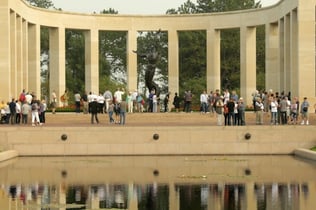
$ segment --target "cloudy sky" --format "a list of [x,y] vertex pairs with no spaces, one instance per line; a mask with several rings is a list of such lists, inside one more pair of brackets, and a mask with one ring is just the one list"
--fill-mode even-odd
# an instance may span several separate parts
[[[64,11],[70,11],[87,13],[91,13],[95,12],[98,13],[102,10],[112,8],[116,10],[121,14],[164,14],[167,10],[172,8],[176,9],[187,0],[52,0],[56,8],[60,8]],[[264,7],[275,3],[280,0],[260,0]],[[192,0],[192,2],[196,2],[196,0]]]

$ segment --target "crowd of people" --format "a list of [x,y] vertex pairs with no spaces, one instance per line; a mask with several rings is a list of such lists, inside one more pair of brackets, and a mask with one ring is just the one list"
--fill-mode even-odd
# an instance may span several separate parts
[[[124,125],[126,121],[126,113],[141,112],[159,112],[159,111],[168,112],[173,108],[176,112],[180,112],[180,106],[183,102],[183,112],[192,113],[192,103],[194,95],[190,90],[184,92],[183,98],[179,97],[178,93],[175,93],[172,103],[172,107],[169,107],[170,97],[169,91],[162,100],[156,96],[154,90],[150,92],[146,100],[142,96],[137,90],[127,92],[122,88],[118,88],[113,94],[109,89],[103,93],[95,94],[91,92],[89,94],[85,93],[81,95],[78,91],[74,93],[75,112],[80,113],[82,109],[84,114],[91,114],[91,124],[99,123],[98,114],[108,114],[108,122],[117,124]],[[285,94],[284,92],[278,93],[271,90],[267,91],[256,91],[252,94],[253,100],[252,108],[256,116],[256,124],[260,125],[264,124],[264,114],[268,114],[270,118],[270,124],[275,125],[296,124],[309,125],[309,108],[311,107],[306,97],[301,104],[297,97],[291,97],[291,93]],[[234,125],[242,126],[246,125],[245,113],[247,108],[243,98],[238,96],[237,92],[226,90],[222,92],[218,90],[208,92],[205,89],[200,95],[200,111],[202,114],[211,113],[216,115],[216,119],[217,125],[233,126]],[[45,100],[38,100],[34,94],[23,90],[17,99],[13,98],[8,102],[1,101],[0,106],[2,124],[28,124],[30,118],[32,126],[44,125],[45,121],[45,116],[48,106]],[[55,90],[51,94],[49,106],[53,115],[56,113],[56,108],[59,105]],[[68,106],[69,94],[67,89],[64,94],[59,98],[62,106]],[[163,105],[162,109],[158,111],[158,105]],[[316,105],[314,105],[315,110],[316,112]]]
[[27,124],[30,116],[32,126],[39,126],[44,124],[46,120],[45,115],[47,109],[47,105],[45,100],[38,100],[34,94],[30,92],[23,90],[17,99],[13,98],[8,103],[2,100],[0,104],[1,116],[1,124],[13,124],[11,125],[19,124]]
[[[265,91],[260,91],[256,90],[252,95],[253,99],[252,107],[246,107],[246,105],[243,98],[238,96],[237,92],[234,90],[230,91],[227,89],[221,93],[220,90],[212,91],[208,94],[205,89],[200,95],[200,111],[202,114],[209,113],[216,113],[217,125],[221,126],[222,125],[228,126],[237,125],[241,126],[246,125],[245,114],[246,108],[254,110],[256,117],[256,124],[260,125],[264,124],[264,114],[270,115],[270,124],[273,125],[298,124],[305,125],[309,125],[309,108],[311,107],[306,96],[301,104],[296,96],[291,99],[291,93],[286,94],[283,92],[273,92],[273,90]],[[183,101],[183,112],[192,112],[192,103],[194,95],[190,90],[184,92]],[[177,113],[180,108],[180,104],[182,100],[176,92],[172,103]],[[316,103],[314,107],[316,114]]]

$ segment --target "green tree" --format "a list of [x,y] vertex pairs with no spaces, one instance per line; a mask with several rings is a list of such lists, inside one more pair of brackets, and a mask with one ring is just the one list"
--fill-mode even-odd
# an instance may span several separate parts
[[[127,39],[127,31],[100,31],[99,34],[99,79],[100,77],[99,84],[99,89],[102,93],[106,89],[113,91],[117,89],[117,87],[125,87],[127,82],[126,78],[127,72],[127,53],[126,55],[127,49],[126,45]],[[118,14],[118,11],[111,8],[107,10],[103,9],[100,13],[103,14]]]
[[51,0],[27,0],[30,4],[31,5],[36,7],[45,8],[47,9],[50,8],[54,7],[54,5]]
[[[180,65],[179,66],[181,74],[179,88],[180,86],[180,95],[187,89],[193,89],[201,93],[206,87],[205,63],[206,45],[206,35],[205,31],[189,31],[187,32],[180,32],[179,39],[180,43],[179,48]],[[222,89],[239,89],[240,85],[240,32],[236,29],[221,30],[221,77]],[[171,9],[167,10],[167,14],[183,14],[206,13],[224,12],[229,11],[257,8],[261,7],[261,3],[254,0],[197,0],[196,4],[188,0],[177,9]],[[264,87],[264,80],[262,76],[264,73],[264,31],[261,26],[257,33],[257,50],[258,54],[257,61],[258,87]],[[203,85],[191,82],[189,80],[196,80],[197,77],[203,77],[200,81]],[[197,87],[188,86],[190,84]]]

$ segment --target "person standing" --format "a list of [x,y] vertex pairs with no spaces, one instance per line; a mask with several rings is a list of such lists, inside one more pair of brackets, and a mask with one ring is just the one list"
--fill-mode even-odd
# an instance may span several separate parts
[[31,111],[30,106],[26,101],[24,101],[22,107],[21,106],[22,118],[22,124],[27,124],[28,122],[28,116],[30,112]]
[[245,112],[246,108],[245,104],[242,97],[241,99],[240,97],[238,104],[238,125],[244,126],[246,124],[245,119]]
[[63,106],[66,107],[68,106],[69,95],[68,94],[68,90],[66,89],[64,93],[61,97],[61,101],[63,102]]
[[98,111],[99,106],[97,101],[97,97],[93,97],[92,102],[90,102],[89,110],[91,114],[91,124],[94,124],[94,119],[97,123],[97,124],[99,123],[98,116],[97,117]]
[[109,123],[115,123],[115,120],[113,118],[114,109],[114,105],[111,99],[108,103],[109,104],[108,107],[107,114],[108,112],[109,119]]
[[[232,125],[234,124],[234,120],[235,112],[234,114],[235,107],[235,103],[233,99],[234,98],[230,98],[228,102],[227,101],[228,115],[228,125]],[[224,105],[225,103],[225,95],[224,97]]]
[[201,113],[205,114],[207,112],[208,96],[205,90],[204,90],[202,94],[201,92],[200,99],[201,109]]
[[86,91],[83,95],[81,101],[82,99],[83,105],[83,114],[88,114],[88,96]]
[[120,125],[125,125],[126,117],[127,104],[125,100],[122,100],[119,106],[120,106]]
[[32,116],[32,126],[39,125],[43,125],[40,123],[39,114],[39,101],[35,100],[34,99],[31,106]]
[[224,105],[223,100],[223,96],[222,96],[219,98],[214,102],[216,106],[215,106],[216,108],[215,109],[217,121],[217,125],[220,126],[224,125],[223,124],[223,109]]
[[276,97],[273,97],[273,98],[270,103],[271,119],[271,124],[276,125],[278,125],[278,105],[279,107]]
[[97,95],[97,100],[99,107],[98,111],[100,114],[104,114],[105,110],[104,111],[105,103],[105,99],[102,93],[99,93],[98,97]]
[[122,100],[122,95],[126,93],[125,92],[123,88],[122,89],[121,91],[118,87],[117,90],[114,94],[115,102],[120,103]]
[[259,97],[257,97],[255,105],[256,115],[256,124],[259,125],[263,125],[263,114],[264,106],[262,102],[262,99]]
[[126,100],[128,108],[128,112],[131,113],[133,113],[133,108],[134,110],[133,105],[134,105],[133,102],[132,96],[132,92],[129,92],[127,96],[126,95]]
[[21,103],[20,105],[21,101],[20,103],[17,99],[16,102],[16,121],[15,119],[16,124],[20,124],[21,120]]
[[113,99],[112,92],[110,90],[106,90],[103,95],[105,100],[105,112],[108,113],[109,103],[111,100],[113,105]]
[[190,90],[186,92],[185,95],[185,109],[184,111],[188,113],[192,111],[191,109],[191,105],[193,96]]
[[75,102],[75,111],[76,113],[80,113],[80,106],[81,96],[79,92],[77,91],[74,96]]
[[304,97],[304,101],[302,102],[301,107],[302,120],[301,125],[305,125],[303,124],[309,125],[309,115],[308,111],[309,105],[310,107],[308,100],[307,102],[307,97]]
[[287,101],[285,97],[282,97],[281,101],[280,102],[280,107],[281,121],[282,125],[288,124],[287,123],[287,105],[288,107]]
[[42,100],[39,106],[39,115],[40,123],[42,123],[42,124],[46,122],[46,119],[45,114],[47,109],[47,105],[45,100]]
[[57,113],[54,111],[56,111],[57,103],[57,98],[55,90],[54,89],[51,96],[51,98],[52,96],[51,101],[52,114],[53,114]]
[[169,102],[170,92],[168,92],[165,97],[164,100],[164,112],[168,112],[168,106]]
[[174,99],[173,100],[173,104],[175,108],[176,112],[179,112],[180,104],[180,99],[178,95],[178,93],[175,93]]
[[154,90],[154,93],[152,99],[153,106],[152,111],[153,112],[155,113],[158,112],[158,99],[156,94]]
[[11,112],[10,120],[11,124],[16,124],[16,103],[14,98],[13,97],[10,103],[9,102],[10,114]]

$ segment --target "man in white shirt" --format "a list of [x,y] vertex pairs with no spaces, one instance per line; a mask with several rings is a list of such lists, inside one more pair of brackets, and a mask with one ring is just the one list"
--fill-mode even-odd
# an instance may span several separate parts
[[125,94],[124,89],[120,90],[119,87],[115,93],[114,92],[114,97],[116,102],[119,103],[122,101],[122,95]]
[[202,113],[206,113],[207,112],[208,96],[205,90],[204,90],[202,94],[200,95],[201,111]]

